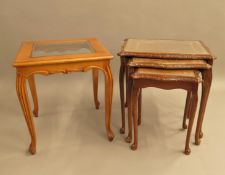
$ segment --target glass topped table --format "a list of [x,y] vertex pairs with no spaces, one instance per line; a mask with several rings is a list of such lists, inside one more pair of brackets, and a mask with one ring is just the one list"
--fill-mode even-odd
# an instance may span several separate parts
[[42,41],[37,41],[23,42],[19,51],[16,57],[16,60],[14,64],[15,67],[35,65],[39,65],[43,63],[46,64],[55,64],[65,62],[69,63],[70,62],[81,62],[89,60],[91,61],[98,60],[108,60],[112,58],[112,55],[108,51],[97,39],[93,38],[87,39],[80,39],[64,40]]
[[83,54],[94,53],[95,51],[91,46],[89,42],[85,41],[81,42],[76,42],[57,44],[35,44],[33,48],[32,54],[32,58],[38,57],[49,56],[53,56],[68,55],[79,54]]
[[23,42],[17,55],[14,64],[13,64],[17,71],[16,86],[18,96],[25,118],[31,138],[31,143],[29,149],[31,154],[36,154],[36,137],[35,130],[30,109],[26,88],[26,80],[28,80],[32,96],[34,107],[33,113],[37,118],[38,114],[38,101],[35,84],[34,74],[39,74],[48,75],[58,73],[66,73],[79,71],[83,72],[92,69],[94,98],[95,104],[96,109],[98,109],[100,104],[97,97],[98,91],[98,70],[104,71],[105,79],[105,118],[107,137],[111,141],[115,138],[110,126],[111,110],[112,100],[113,82],[111,70],[110,65],[110,61],[113,57],[109,51],[95,38],[88,38],[86,39],[56,40],[50,41],[35,41]]

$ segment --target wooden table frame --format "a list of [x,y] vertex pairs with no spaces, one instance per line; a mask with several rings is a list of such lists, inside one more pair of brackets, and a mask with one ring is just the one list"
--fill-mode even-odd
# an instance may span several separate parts
[[191,93],[189,106],[187,106],[189,115],[189,121],[187,129],[187,133],[184,153],[188,156],[191,152],[190,145],[189,147],[191,133],[196,111],[198,98],[198,83],[199,83],[197,70],[195,73],[196,79],[197,80],[192,81],[174,77],[170,80],[164,80],[163,77],[158,76],[157,80],[146,78],[148,77],[133,77],[132,74],[137,68],[132,67],[128,66],[128,78],[129,88],[130,86],[128,93],[128,124],[129,128],[128,135],[126,139],[126,140],[129,144],[132,140],[132,122],[133,120],[134,132],[134,141],[131,147],[132,150],[136,150],[138,146],[138,129],[139,115],[140,107],[138,103],[140,98],[139,97],[141,94],[141,89],[144,88],[150,87],[154,87],[166,90],[177,89],[182,89],[187,91],[187,93]]
[[[200,60],[205,60],[211,67],[212,68],[206,69],[197,69],[201,72],[203,81],[202,84],[202,91],[199,111],[197,124],[195,136],[195,141],[196,145],[199,145],[201,141],[200,139],[203,137],[202,126],[207,103],[210,90],[212,81],[212,71],[213,61],[216,57],[212,54],[208,47],[201,41],[198,41],[205,50],[206,50],[207,54],[186,54],[168,53],[146,52],[139,52],[125,51],[126,44],[127,44],[129,39],[125,39],[121,49],[121,52],[117,54],[120,56],[121,60],[120,73],[119,77],[120,83],[120,92],[121,106],[122,122],[122,126],[120,130],[120,134],[125,132],[125,107],[127,107],[128,94],[128,87],[127,83],[128,77],[127,65],[130,59],[134,57],[138,58],[139,57],[152,59],[150,58],[167,59],[177,59],[181,60],[184,59],[189,60],[187,59]],[[191,93],[188,93],[187,96],[186,102],[185,109],[189,109],[190,103],[190,99]],[[126,75],[126,102],[124,102],[124,75]],[[189,113],[188,110],[185,110],[184,118],[187,118]],[[139,121],[139,125],[141,122],[141,110],[139,110]],[[139,106],[141,106],[141,94],[139,97]],[[193,68],[194,71],[197,68]]]
[[[195,136],[195,145],[199,145],[203,136],[202,127],[205,111],[211,86],[212,80],[212,68],[208,69],[206,69],[198,70],[201,72],[203,81],[202,82],[201,98],[200,103],[199,111],[196,129]],[[126,82],[128,82],[128,70],[127,65],[131,57],[125,56],[121,56],[121,61],[119,78],[120,88],[121,111],[122,121],[122,126],[119,133],[124,134],[125,132],[125,107],[127,106],[128,96],[128,83],[126,83],[126,101],[125,103],[124,92],[124,74],[126,77]],[[185,112],[183,117],[188,118],[189,114],[188,110],[190,105],[191,105],[190,101],[191,93],[188,93],[187,96],[185,107]],[[138,113],[139,125],[141,122],[141,106],[140,108],[140,109]],[[212,65],[213,67],[213,60],[207,60],[208,64]],[[139,103],[141,99],[141,94],[139,97]],[[141,103],[140,102],[139,105],[140,107]]]
[[[47,57],[38,59],[33,61],[28,58],[23,56],[27,54],[25,53],[31,52],[31,46],[35,42],[25,43],[21,49],[17,57],[16,61],[14,65],[17,69],[16,74],[16,88],[18,96],[24,115],[28,128],[31,138],[31,143],[29,149],[31,154],[36,154],[36,136],[30,107],[26,87],[26,81],[28,80],[31,92],[34,105],[34,109],[33,112],[36,117],[38,116],[38,101],[34,77],[35,74],[49,75],[57,73],[62,73],[66,74],[72,72],[84,72],[92,69],[94,98],[95,104],[96,109],[98,109],[100,104],[97,96],[98,92],[98,73],[100,69],[103,72],[105,77],[105,123],[108,140],[112,141],[114,137],[110,124],[111,116],[112,96],[113,92],[113,79],[111,70],[110,65],[110,60],[112,56],[105,48],[101,48],[100,54],[92,55],[93,59],[88,59],[90,55],[88,54],[84,55],[80,55],[72,57],[69,61],[65,56],[59,57],[58,56],[56,60],[52,59],[49,63]],[[93,42],[94,46],[99,47],[99,42],[95,39],[82,39]],[[68,40],[68,42],[74,41],[78,40]],[[55,41],[47,41],[51,43]],[[65,42],[64,41],[56,41],[58,42]],[[23,59],[23,61],[19,61]]]

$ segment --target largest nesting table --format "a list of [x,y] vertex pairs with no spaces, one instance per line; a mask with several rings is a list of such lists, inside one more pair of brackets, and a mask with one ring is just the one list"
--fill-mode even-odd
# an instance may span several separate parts
[[36,117],[38,116],[38,101],[35,84],[34,78],[34,74],[38,74],[49,75],[57,73],[62,73],[66,74],[70,72],[83,72],[92,69],[93,75],[93,79],[94,99],[96,108],[98,109],[99,103],[97,96],[98,86],[98,70],[103,71],[105,78],[105,123],[108,140],[113,141],[114,135],[110,126],[111,110],[112,100],[113,84],[113,80],[110,65],[110,61],[112,58],[112,56],[106,48],[95,38],[88,38],[86,39],[55,40],[53,41],[37,41],[23,42],[17,55],[14,63],[14,67],[16,67],[16,88],[18,96],[25,118],[31,138],[31,143],[29,149],[31,154],[36,154],[36,135],[29,103],[26,88],[26,80],[28,80],[34,104],[34,108],[33,112]]

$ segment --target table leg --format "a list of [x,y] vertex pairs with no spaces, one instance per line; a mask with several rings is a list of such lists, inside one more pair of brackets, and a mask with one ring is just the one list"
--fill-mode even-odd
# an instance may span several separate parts
[[138,102],[138,125],[141,125],[141,118],[142,112],[141,114],[142,108],[142,88],[140,88],[140,92]]
[[191,91],[187,91],[187,94],[185,107],[183,119],[182,129],[183,127],[183,129],[187,129],[187,126],[186,121],[188,117],[189,119],[191,108]]
[[17,74],[16,83],[16,87],[19,100],[23,111],[28,128],[31,138],[31,143],[29,148],[29,152],[32,154],[35,154],[36,152],[36,138],[35,129],[33,123],[33,119],[32,117],[30,108],[27,94],[26,87],[26,79],[21,74]]
[[124,96],[124,79],[125,67],[124,60],[125,59],[121,58],[121,62],[120,69],[119,77],[120,93],[121,109],[121,110],[122,126],[120,130],[120,133],[123,134],[125,133],[125,111]]
[[195,116],[197,106],[198,98],[198,84],[194,87],[193,88],[193,89],[191,93],[191,102],[192,100],[191,107],[192,105],[191,109],[190,116],[188,124],[188,128],[187,133],[186,140],[184,153],[187,155],[189,155],[191,152],[190,146],[189,146],[191,134],[193,124]]
[[192,94],[190,94],[189,101],[190,99],[188,109],[186,117],[188,118],[186,119],[189,119],[191,114],[192,108],[191,110],[192,106],[192,102],[191,98]]
[[140,88],[135,87],[135,85],[134,85],[132,93],[132,98],[131,96],[132,100],[131,99],[132,103],[132,109],[133,119],[134,135],[134,141],[132,145],[131,144],[131,149],[134,150],[136,150],[138,146],[138,100],[140,93]]
[[35,117],[38,117],[39,106],[38,105],[38,100],[37,95],[35,82],[34,75],[31,75],[28,79],[30,89],[34,105],[34,108],[33,113]]
[[132,103],[133,97],[133,80],[130,75],[130,74],[132,71],[131,69],[128,76],[128,81],[126,83],[130,88],[129,87],[127,95],[128,99],[127,97],[128,109],[128,135],[125,140],[127,143],[131,143],[132,139],[132,126],[133,114],[134,116],[133,111],[133,101]]
[[96,109],[99,109],[100,101],[99,103],[98,96],[98,69],[93,69],[92,72],[93,82],[93,86],[94,100]]
[[202,73],[202,80],[203,78],[202,87],[202,93],[200,106],[199,110],[199,114],[197,124],[195,136],[195,144],[198,145],[200,144],[200,139],[203,137],[202,126],[204,116],[206,107],[209,94],[211,86],[212,78],[212,69],[207,69],[209,70],[204,70]]
[[111,112],[112,102],[113,86],[113,79],[111,70],[110,65],[107,65],[104,71],[105,79],[105,116],[106,128],[107,134],[109,141],[112,141],[114,137],[114,135],[111,129],[110,123],[111,121]]
[[126,61],[125,65],[125,69],[126,83],[126,96],[125,107],[128,107],[128,95],[129,93],[128,90],[129,92],[128,87],[129,89],[128,80],[129,76],[127,63]]

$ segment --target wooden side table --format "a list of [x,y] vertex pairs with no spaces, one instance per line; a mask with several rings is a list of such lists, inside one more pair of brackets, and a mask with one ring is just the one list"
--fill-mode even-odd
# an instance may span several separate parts
[[16,67],[16,88],[18,96],[24,115],[29,131],[31,138],[31,143],[29,149],[31,154],[36,154],[36,135],[29,103],[26,88],[26,80],[28,80],[34,104],[34,108],[33,112],[36,117],[38,116],[38,100],[35,85],[34,74],[38,74],[49,75],[57,73],[62,73],[66,74],[72,72],[82,72],[87,71],[91,69],[93,70],[93,81],[94,97],[95,105],[98,110],[99,106],[99,103],[97,95],[98,93],[98,70],[103,71],[105,78],[105,123],[108,140],[112,141],[114,137],[110,124],[111,112],[112,101],[113,85],[113,79],[111,70],[110,65],[110,61],[113,57],[96,38],[89,38],[87,39],[80,39],[45,41],[37,41],[23,42],[14,62],[14,67]]
[[[159,40],[137,39],[125,39],[124,43],[119,54],[117,54],[121,57],[120,78],[120,95],[121,101],[122,123],[122,127],[120,131],[121,133],[125,133],[125,107],[127,103],[128,93],[128,86],[126,86],[126,104],[124,101],[124,75],[126,75],[126,81],[127,83],[128,72],[127,65],[130,59],[135,57],[138,58],[169,60],[204,60],[210,67],[199,68],[195,66],[191,67],[189,64],[186,68],[183,64],[183,69],[196,69],[200,71],[202,75],[202,92],[199,111],[198,119],[195,137],[195,142],[197,145],[200,144],[200,140],[203,136],[202,129],[202,125],[205,111],[207,102],[212,80],[212,71],[213,61],[215,58],[207,47],[200,41],[195,41],[173,40]],[[188,93],[186,106],[190,105],[189,100],[190,102],[190,93]],[[139,101],[142,99],[140,97]]]
[[[182,59],[184,60],[179,60],[171,59],[173,60],[165,59],[157,59],[151,58],[153,59],[145,58],[130,58],[129,61],[128,66],[134,68],[134,69],[139,68],[148,68],[152,69],[153,68],[165,70],[183,70],[181,71],[188,70],[201,70],[210,69],[213,67],[206,62],[208,61],[202,60],[188,60]],[[191,93],[188,90],[187,95],[185,109],[183,119],[183,123],[182,125],[183,129],[187,129],[186,119],[189,118],[190,114],[190,111],[189,106],[191,105],[190,102]],[[141,122],[141,109],[137,111],[139,111],[139,115],[138,119],[139,125]],[[139,106],[141,107],[140,103]]]
[[[198,71],[188,70],[165,70],[161,69],[143,68],[138,68],[128,67],[135,70],[128,70],[134,73],[129,74],[129,82],[131,82],[131,89],[129,92],[128,110],[129,122],[133,121],[130,119],[133,113],[134,136],[134,142],[131,146],[131,150],[136,150],[138,146],[138,129],[137,125],[138,125],[137,111],[138,97],[140,93],[140,88],[153,87],[164,89],[166,90],[175,89],[182,89],[192,93],[191,99],[191,103],[190,118],[189,120],[184,153],[188,155],[191,151],[189,144],[190,140],[191,132],[195,115],[195,112],[197,107],[198,93],[197,95],[198,89],[198,84],[201,80],[201,78]],[[130,143],[132,136],[132,131],[130,126],[127,139]],[[131,123],[128,125],[132,125]]]

